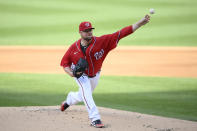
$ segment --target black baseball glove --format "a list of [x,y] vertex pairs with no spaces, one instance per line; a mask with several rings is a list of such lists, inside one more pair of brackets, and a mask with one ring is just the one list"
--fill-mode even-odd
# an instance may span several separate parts
[[80,58],[75,67],[73,70],[73,73],[74,77],[78,78],[82,76],[82,75],[88,67],[88,63],[85,59],[81,58]]

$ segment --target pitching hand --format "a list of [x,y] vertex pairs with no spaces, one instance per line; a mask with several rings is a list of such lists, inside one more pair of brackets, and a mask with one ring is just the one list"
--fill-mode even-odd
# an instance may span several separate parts
[[142,18],[139,22],[139,26],[141,26],[147,24],[150,20],[150,16],[148,15],[144,15],[146,16]]

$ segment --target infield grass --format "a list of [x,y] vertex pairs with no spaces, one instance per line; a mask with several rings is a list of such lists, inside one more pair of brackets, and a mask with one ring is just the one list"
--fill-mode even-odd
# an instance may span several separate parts
[[[105,76],[101,76],[98,87],[95,90],[93,94],[95,101],[98,106],[124,110],[137,112],[156,115],[171,117],[182,119],[197,121],[197,79],[193,78],[176,78],[154,77],[127,77]],[[0,106],[37,106],[58,105],[65,99],[68,92],[72,90],[73,91],[77,91],[78,89],[77,85],[74,80],[66,75],[60,74],[26,74],[4,73],[0,73]]]

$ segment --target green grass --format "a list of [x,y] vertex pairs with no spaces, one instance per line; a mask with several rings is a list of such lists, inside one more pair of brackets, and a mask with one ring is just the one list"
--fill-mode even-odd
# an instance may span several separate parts
[[92,0],[54,0],[6,0],[0,0],[0,45],[69,45],[79,38],[78,30],[78,26],[81,21],[91,21],[96,29],[93,35],[99,36],[101,35],[115,32],[123,27],[134,23],[143,17],[149,10],[149,8],[155,8],[156,14],[153,15],[150,23],[130,36],[120,41],[120,45],[144,45],[167,46],[197,46],[197,8],[197,1],[193,0],[127,0],[98,0],[100,1]]
[[[182,119],[197,121],[197,79],[193,78],[176,78],[154,77],[124,77],[106,76],[102,76],[99,82],[99,86],[95,90],[93,94],[96,104],[99,106],[144,113],[177,118]],[[4,73],[0,73],[0,106],[30,106],[37,105],[35,106],[54,105],[58,105],[65,99],[68,92],[72,90],[73,91],[77,91],[78,89],[77,85],[74,80],[66,75],[58,74],[26,74]]]

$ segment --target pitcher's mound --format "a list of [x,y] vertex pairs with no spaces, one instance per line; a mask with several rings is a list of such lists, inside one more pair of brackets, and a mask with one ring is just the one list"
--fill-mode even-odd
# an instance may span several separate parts
[[66,111],[62,112],[59,110],[59,106],[32,107],[0,107],[0,130],[3,131],[90,131],[94,130],[99,131],[103,130],[104,131],[197,131],[197,122],[188,121],[169,118],[160,117],[156,116],[146,115],[143,114],[130,112],[99,107],[100,115],[101,113],[102,120],[105,125],[105,128],[100,129],[90,126],[90,122],[88,118],[88,114],[86,111],[85,106],[81,106],[77,105],[78,106],[73,106],[69,107]]

